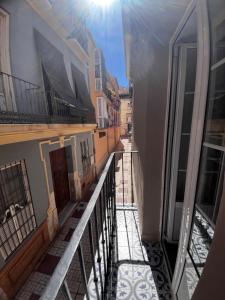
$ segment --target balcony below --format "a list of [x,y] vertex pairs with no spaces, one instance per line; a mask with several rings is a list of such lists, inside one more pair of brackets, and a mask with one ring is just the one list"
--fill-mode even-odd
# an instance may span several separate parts
[[[0,71],[0,123],[3,124],[86,124],[95,124],[94,110],[90,109],[90,107],[85,107],[80,100],[75,98],[66,91],[60,96],[53,87],[49,86],[47,90],[39,86],[12,75],[7,74]],[[60,85],[60,91],[65,90]]]

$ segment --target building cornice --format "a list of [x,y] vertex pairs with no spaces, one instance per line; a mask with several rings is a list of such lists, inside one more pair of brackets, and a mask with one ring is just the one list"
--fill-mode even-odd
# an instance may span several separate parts
[[96,128],[96,124],[1,124],[0,129],[0,145],[13,144],[11,143],[25,142],[34,140],[38,140],[55,137],[71,135],[85,132],[92,131]]

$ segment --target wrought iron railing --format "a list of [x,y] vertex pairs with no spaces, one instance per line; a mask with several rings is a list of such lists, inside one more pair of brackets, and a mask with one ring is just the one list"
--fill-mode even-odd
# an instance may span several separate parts
[[[109,276],[113,263],[116,263],[114,259],[115,255],[117,240],[116,227],[116,208],[117,204],[116,193],[116,175],[119,160],[122,164],[118,166],[121,168],[121,175],[123,179],[122,196],[123,201],[120,203],[124,206],[127,202],[124,200],[125,194],[125,177],[127,182],[128,178],[125,174],[124,155],[130,160],[131,165],[129,171],[131,178],[130,183],[133,187],[132,174],[132,161],[133,155],[137,154],[137,150],[128,152],[117,152],[110,155],[109,159],[83,215],[78,224],[65,251],[54,272],[41,298],[42,300],[65,299],[73,300],[74,286],[75,282],[71,285],[71,276],[69,276],[71,265],[77,271],[72,273],[74,277],[80,268],[85,292],[86,299],[93,298],[93,291],[89,291],[88,278],[89,274],[86,265],[84,252],[87,254],[87,247],[90,250],[91,264],[93,275],[93,280],[95,287],[95,299],[107,299],[107,289],[109,285]],[[77,266],[73,266],[76,255],[78,255]],[[86,233],[88,235],[83,246],[83,239]],[[133,198],[129,198],[129,202],[133,205]],[[86,263],[90,264],[90,260]]]
[[53,90],[46,91],[37,85],[8,74],[0,72],[0,123],[87,123],[85,109],[82,109],[71,104],[65,99],[60,98]]

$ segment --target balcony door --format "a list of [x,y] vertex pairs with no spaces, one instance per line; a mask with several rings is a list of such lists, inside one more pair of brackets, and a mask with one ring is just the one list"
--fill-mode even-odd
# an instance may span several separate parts
[[177,40],[173,49],[173,65],[172,69],[173,73],[172,83],[171,106],[169,125],[167,152],[166,189],[165,197],[164,222],[163,234],[162,239],[165,252],[171,276],[172,278],[175,267],[177,256],[179,241],[184,199],[189,151],[190,138],[192,123],[193,106],[194,102],[197,64],[197,44],[196,21],[196,14],[193,13]]
[[0,111],[16,111],[16,106],[13,85],[13,81],[12,77],[7,75],[11,75],[10,60],[10,55],[9,51],[10,47],[9,42],[9,16],[5,11],[0,8]]

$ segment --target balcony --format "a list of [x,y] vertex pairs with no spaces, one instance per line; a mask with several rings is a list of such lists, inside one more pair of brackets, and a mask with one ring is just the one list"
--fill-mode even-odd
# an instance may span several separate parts
[[109,123],[108,118],[104,118],[100,117],[98,119],[98,128],[101,129],[105,129],[109,127]]
[[112,153],[93,194],[88,203],[80,203],[77,209],[71,216],[38,267],[18,294],[16,299],[110,299],[171,299],[170,287],[160,243],[151,243],[141,240],[137,207],[134,202],[132,173],[134,157],[139,155],[134,151]]
[[63,99],[52,89],[45,91],[44,89],[37,85],[8,74],[0,72],[0,123],[5,124],[30,124],[34,123],[47,124],[65,123],[66,124],[83,124],[88,122],[87,117],[88,110],[80,106],[76,106],[68,102],[72,99]]

